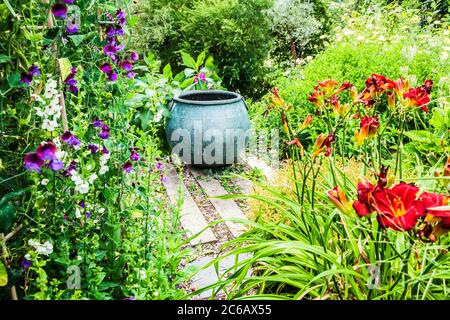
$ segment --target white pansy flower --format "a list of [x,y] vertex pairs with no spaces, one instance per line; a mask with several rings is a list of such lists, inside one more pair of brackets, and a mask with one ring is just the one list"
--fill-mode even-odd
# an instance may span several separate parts
[[42,109],[37,107],[34,107],[34,108],[36,111],[37,116],[42,117],[46,116],[45,115],[45,110]]
[[104,165],[102,165],[99,171],[99,174],[103,175],[104,174],[109,170],[109,167]]
[[91,186],[98,177],[96,173],[93,173],[89,178],[89,184],[91,184]]
[[59,115],[60,112],[62,108],[60,104],[59,105],[59,101],[57,98],[53,100],[52,101],[47,107],[45,111],[46,114],[49,115]]
[[83,182],[81,178],[75,173],[71,176],[71,180],[76,184],[81,184]]
[[47,83],[45,88],[44,97],[48,99],[50,99],[59,93],[56,90],[57,84],[56,80],[52,79],[50,79]]
[[26,260],[30,260],[31,262],[31,256],[28,252],[27,254],[24,255],[26,256],[24,256]]
[[44,179],[41,181],[41,185],[45,185],[44,186],[48,184],[49,183],[49,179]]
[[105,208],[101,208],[97,211],[101,214],[105,212]]
[[110,157],[110,156],[109,152],[108,154],[102,154],[100,157],[100,163],[102,166],[106,164],[108,161]]
[[85,182],[80,183],[82,184],[77,184],[75,187],[75,191],[79,192],[81,194],[87,194],[89,191],[89,184]]
[[79,208],[77,206],[75,213],[75,217],[78,218],[76,219],[81,218],[82,214],[81,216],[81,212]]
[[146,271],[143,269],[142,269],[138,272],[140,273],[140,277],[145,279],[147,276]]
[[64,160],[65,156],[66,158],[67,152],[65,151],[60,150],[55,153],[56,158],[60,160]]
[[54,131],[58,125],[55,119],[51,120],[47,118],[43,120],[42,129],[50,131]]

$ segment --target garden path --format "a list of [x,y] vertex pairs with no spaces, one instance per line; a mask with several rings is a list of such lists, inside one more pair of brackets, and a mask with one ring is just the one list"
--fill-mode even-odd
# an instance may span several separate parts
[[[195,252],[195,259],[187,265],[200,271],[191,279],[187,289],[193,291],[217,282],[236,262],[236,256],[229,256],[220,260],[217,273],[213,264],[205,268],[202,268],[221,255],[227,254],[222,247],[224,243],[237,237],[245,231],[245,226],[228,219],[248,219],[246,213],[247,209],[244,202],[227,199],[218,199],[213,197],[229,194],[231,189],[236,193],[250,194],[254,192],[253,185],[249,180],[233,176],[230,181],[233,186],[225,186],[210,169],[200,169],[185,165],[180,175],[174,165],[170,164],[166,173],[167,179],[164,183],[170,200],[175,205],[180,198],[181,191],[181,199],[184,199],[181,209],[181,227],[185,230],[188,237],[201,233],[189,243]],[[274,177],[274,170],[263,161],[254,156],[245,159],[245,170],[257,169],[269,180]],[[206,299],[211,297],[211,289],[197,295],[194,299]],[[250,257],[240,255],[237,260],[241,261]],[[214,224],[215,220],[224,220],[224,222]],[[222,297],[216,296],[217,300]]]

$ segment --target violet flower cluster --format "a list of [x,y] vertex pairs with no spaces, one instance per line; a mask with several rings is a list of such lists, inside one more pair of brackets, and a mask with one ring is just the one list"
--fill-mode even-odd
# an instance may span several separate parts
[[136,52],[131,52],[127,57],[120,57],[120,52],[124,50],[124,45],[119,43],[119,37],[123,36],[124,32],[123,27],[126,23],[126,16],[125,12],[121,10],[117,10],[114,16],[108,12],[107,17],[109,23],[106,27],[105,31],[106,35],[106,44],[103,49],[104,54],[109,58],[109,62],[105,62],[100,66],[100,70],[107,75],[107,79],[112,82],[116,81],[118,77],[118,73],[117,69],[122,70],[126,73],[127,78],[133,78],[137,75],[133,70],[133,62],[136,62],[140,58]]
[[68,19],[67,13],[68,13],[68,5],[74,4],[76,0],[59,0],[58,2],[54,3],[51,7],[51,11],[55,18],[59,20],[66,20],[66,32],[69,34],[74,34],[78,32],[79,28],[79,27],[74,19]]
[[75,77],[77,73],[77,69],[76,67],[72,67],[71,69],[71,73],[68,75],[64,81],[64,83],[68,86],[68,90],[73,93],[78,93],[78,89],[79,90],[77,86],[78,85],[78,81],[75,78]]

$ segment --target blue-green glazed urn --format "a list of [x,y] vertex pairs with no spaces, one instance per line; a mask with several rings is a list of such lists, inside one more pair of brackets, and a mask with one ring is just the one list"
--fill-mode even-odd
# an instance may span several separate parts
[[236,163],[244,153],[249,140],[250,132],[250,124],[247,107],[241,96],[233,92],[214,90],[206,91],[187,91],[174,98],[170,108],[171,114],[166,124],[166,137],[173,153],[179,156],[184,163],[202,167],[220,167]]

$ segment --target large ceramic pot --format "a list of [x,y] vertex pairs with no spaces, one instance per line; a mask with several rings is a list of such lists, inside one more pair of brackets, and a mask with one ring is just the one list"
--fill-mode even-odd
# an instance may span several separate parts
[[247,107],[241,96],[233,92],[211,90],[209,91],[187,91],[174,98],[170,106],[171,115],[166,125],[166,136],[173,153],[178,155],[186,164],[205,167],[218,167],[236,163],[245,151],[249,136],[250,125]]

